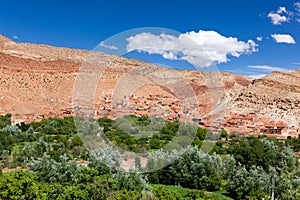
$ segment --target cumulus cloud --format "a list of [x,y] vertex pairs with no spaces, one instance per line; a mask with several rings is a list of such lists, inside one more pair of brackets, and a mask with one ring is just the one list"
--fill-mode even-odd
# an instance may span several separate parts
[[107,45],[103,42],[101,42],[100,45],[101,46],[105,48],[113,50],[117,50],[119,48],[113,45]]
[[259,46],[254,41],[250,40],[246,42],[240,41],[236,38],[232,37],[225,37],[214,31],[205,31],[201,30],[198,32],[189,32],[175,36],[163,33],[159,35],[144,32],[127,38],[127,51],[132,51],[145,52],[151,54],[161,54],[164,58],[172,60],[184,60],[198,67],[208,67],[216,63],[225,63],[229,61],[228,56],[238,57],[243,54],[249,54],[257,51],[256,46]]
[[275,25],[280,25],[284,22],[288,22],[289,20],[286,16],[282,16],[279,14],[271,12],[271,13],[268,14],[268,17],[271,18],[272,23]]
[[296,43],[294,39],[291,35],[287,34],[273,34],[271,35],[272,37],[275,41],[275,42],[280,43],[295,44],[296,44]]
[[288,22],[294,20],[300,23],[300,2],[297,2],[293,4],[294,8],[294,11],[288,11],[286,7],[280,7],[276,10],[278,11],[273,11],[269,12],[268,16],[271,20],[272,24],[276,25],[280,25],[285,22]]
[[257,37],[257,41],[262,41],[263,39],[263,37],[259,36],[261,37]]
[[276,25],[280,25],[285,22],[289,22],[290,18],[292,17],[294,13],[287,10],[286,7],[279,7],[275,13],[275,11],[271,11],[268,15],[268,16],[271,20],[272,24]]
[[19,37],[15,35],[13,36],[12,37],[12,38],[17,40]]
[[283,72],[288,70],[287,69],[279,67],[272,66],[266,65],[249,65],[248,68],[255,69],[257,69],[265,71],[270,71],[268,72],[275,71],[279,71]]

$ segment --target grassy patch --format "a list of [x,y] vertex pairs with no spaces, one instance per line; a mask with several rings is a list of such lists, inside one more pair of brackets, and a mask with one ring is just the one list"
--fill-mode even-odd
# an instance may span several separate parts
[[232,199],[225,196],[223,194],[221,191],[213,192],[206,192],[202,190],[198,190],[194,189],[184,188],[180,186],[176,186],[157,184],[151,184],[151,187],[154,189],[162,188],[167,190],[172,193],[177,194],[175,195],[181,197],[181,199],[203,199],[222,200],[232,200]]

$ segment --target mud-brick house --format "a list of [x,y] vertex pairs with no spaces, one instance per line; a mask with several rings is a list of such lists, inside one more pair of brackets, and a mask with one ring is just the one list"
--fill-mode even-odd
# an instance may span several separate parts
[[281,131],[287,127],[287,125],[282,122],[276,122],[278,123],[272,122],[271,123],[265,124],[265,126],[264,127],[260,129],[260,132],[264,134],[277,134],[275,135],[279,134],[279,135],[283,132]]

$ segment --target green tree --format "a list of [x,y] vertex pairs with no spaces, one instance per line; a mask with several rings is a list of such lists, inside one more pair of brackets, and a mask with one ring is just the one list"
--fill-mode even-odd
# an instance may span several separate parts
[[28,172],[21,171],[17,171],[15,172],[3,174],[0,178],[0,198],[3,199],[45,199],[47,198],[47,194],[45,191],[46,186],[38,182],[37,181],[37,177],[34,175]]
[[226,188],[230,196],[230,197],[238,199],[244,199],[247,195],[253,196],[260,197],[261,195],[265,198],[269,198],[270,197],[271,185],[271,179],[270,175],[266,172],[264,171],[262,167],[257,167],[253,166],[248,170],[243,166],[238,166],[234,175],[228,178],[228,183]]
[[50,156],[46,154],[41,158],[36,159],[38,160],[33,160],[30,164],[30,171],[31,171],[38,176],[39,180],[50,183],[71,183],[75,180],[78,175],[80,171],[80,167],[77,164],[76,160],[69,160],[67,156],[65,155],[61,155],[58,162],[50,158]]
[[138,173],[126,172],[122,170],[120,170],[113,176],[115,179],[118,190],[125,190],[123,189],[130,191],[138,191],[149,190],[151,189],[147,182],[146,178],[141,175],[143,174]]
[[11,125],[11,116],[13,115],[9,114],[4,115],[6,116],[0,116],[0,129],[1,129],[9,125]]
[[90,155],[88,161],[88,166],[93,168],[97,170],[100,174],[111,174],[112,172],[120,167],[122,161],[119,151],[109,146],[107,147],[98,149],[90,152]]

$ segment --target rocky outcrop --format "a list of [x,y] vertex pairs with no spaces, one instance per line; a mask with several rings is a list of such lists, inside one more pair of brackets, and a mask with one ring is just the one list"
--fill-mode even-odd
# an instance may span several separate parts
[[[280,131],[274,135],[281,135],[286,136],[290,135],[295,137],[299,134],[300,120],[300,76],[294,75],[297,73],[290,73],[274,72],[260,79],[255,80],[247,87],[242,90],[229,104],[230,108],[236,113],[241,113],[244,115],[251,116],[251,114],[255,114],[254,119],[250,120],[241,120],[241,127],[255,125],[253,128],[252,134],[267,133],[272,133],[274,128],[277,129],[276,123],[281,123]],[[241,128],[238,126],[235,128],[242,130],[246,133],[248,132],[246,128]],[[275,123],[273,128],[269,125]],[[231,115],[227,118],[232,120]],[[228,128],[232,130],[232,127]]]

